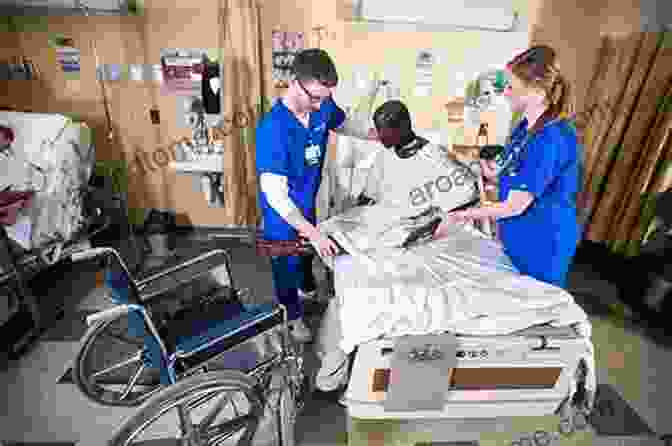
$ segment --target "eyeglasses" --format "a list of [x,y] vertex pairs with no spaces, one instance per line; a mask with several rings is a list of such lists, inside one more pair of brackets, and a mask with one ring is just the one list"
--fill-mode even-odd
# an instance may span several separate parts
[[330,95],[323,97],[315,96],[310,93],[301,82],[297,79],[297,82],[301,88],[308,97],[311,102],[314,103],[319,103],[326,99],[330,97],[332,95]]

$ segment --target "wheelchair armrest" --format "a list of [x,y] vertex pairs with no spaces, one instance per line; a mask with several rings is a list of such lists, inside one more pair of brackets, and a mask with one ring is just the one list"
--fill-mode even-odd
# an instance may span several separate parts
[[155,274],[149,276],[136,282],[140,290],[155,281],[162,278],[185,269],[202,261],[206,260],[219,254],[224,256],[227,268],[229,267],[228,260],[228,254],[225,250],[215,249],[203,254],[202,254]]
[[96,313],[87,316],[86,321],[87,326],[90,326],[100,321],[109,321],[129,313],[132,309],[132,305],[121,305]]
[[[197,256],[139,281],[137,285],[141,302],[154,302],[161,301],[163,297],[174,296],[174,292],[182,287],[194,285],[198,288],[198,283],[208,283],[207,289],[200,293],[192,295],[190,300],[198,300],[207,295],[212,294],[213,288],[221,289],[227,287],[233,290],[235,288],[232,281],[227,251],[217,249]],[[210,273],[222,267],[226,268],[226,276],[225,280]],[[221,256],[222,261],[217,260]]]

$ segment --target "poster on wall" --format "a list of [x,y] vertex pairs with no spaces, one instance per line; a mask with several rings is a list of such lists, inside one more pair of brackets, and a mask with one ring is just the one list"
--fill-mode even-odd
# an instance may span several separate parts
[[49,41],[50,46],[55,53],[56,62],[68,79],[79,79],[80,71],[80,50],[76,47],[73,39],[60,34],[56,34],[51,37]]
[[64,73],[80,73],[80,53],[79,49],[72,47],[62,47],[57,49],[57,58],[60,65]]
[[273,69],[272,73],[274,85],[278,88],[282,88],[287,87],[291,73],[291,68],[295,55],[304,49],[305,45],[304,33],[300,32],[287,32],[279,30],[272,30],[272,51]]
[[162,94],[178,96],[190,96],[201,97],[201,88],[204,69],[210,61],[208,55],[209,49],[171,49],[161,49],[161,64],[163,73]]
[[423,50],[419,52],[416,61],[416,75],[415,96],[428,97],[432,95],[433,71],[433,68],[436,62],[436,55],[430,50]]

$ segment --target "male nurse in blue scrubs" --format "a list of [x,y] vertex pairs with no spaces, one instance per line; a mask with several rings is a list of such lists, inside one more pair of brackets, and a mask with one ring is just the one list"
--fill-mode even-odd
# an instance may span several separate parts
[[[293,63],[293,78],[286,92],[260,121],[256,131],[256,163],[261,192],[260,201],[264,225],[264,237],[268,240],[295,240],[300,236],[308,239],[316,245],[322,255],[328,256],[336,254],[336,247],[332,241],[320,233],[316,227],[316,196],[320,185],[330,131],[365,139],[376,140],[375,130],[369,129],[368,122],[356,122],[346,119],[346,114],[332,99],[332,89],[338,84],[338,75],[333,61],[325,51],[320,49],[308,49],[297,54]],[[299,342],[309,342],[313,337],[303,321],[303,308],[299,293],[303,290],[309,292],[316,288],[312,275],[310,258],[295,256],[284,256],[271,259],[274,283],[278,301],[286,306],[293,336]]]
[[514,111],[522,112],[524,117],[512,132],[503,154],[496,162],[481,162],[485,178],[499,187],[499,201],[492,205],[469,209],[450,214],[443,225],[437,229],[436,237],[441,237],[450,223],[493,217],[498,220],[498,231],[504,250],[520,273],[565,289],[568,270],[578,244],[580,234],[576,201],[581,181],[581,155],[576,133],[566,116],[570,109],[569,84],[557,65],[555,50],[547,46],[537,46],[529,49],[512,60],[507,66],[512,79],[508,94]]

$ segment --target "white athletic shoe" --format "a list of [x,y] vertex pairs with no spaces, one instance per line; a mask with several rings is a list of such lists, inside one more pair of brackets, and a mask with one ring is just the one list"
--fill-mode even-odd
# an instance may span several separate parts
[[300,299],[303,300],[315,300],[318,294],[317,289],[314,290],[309,292],[306,292],[300,289],[298,289],[298,294]]
[[289,322],[290,331],[292,336],[296,342],[301,343],[309,343],[312,339],[312,335],[309,329],[301,319],[297,319]]
[[316,376],[316,387],[323,392],[329,392],[337,389],[344,384],[347,378],[347,374],[349,363],[349,358],[347,354],[340,349],[335,351],[327,353],[322,359],[322,364]]
[[338,404],[343,407],[346,408],[348,407],[346,399],[345,390],[338,399]]

